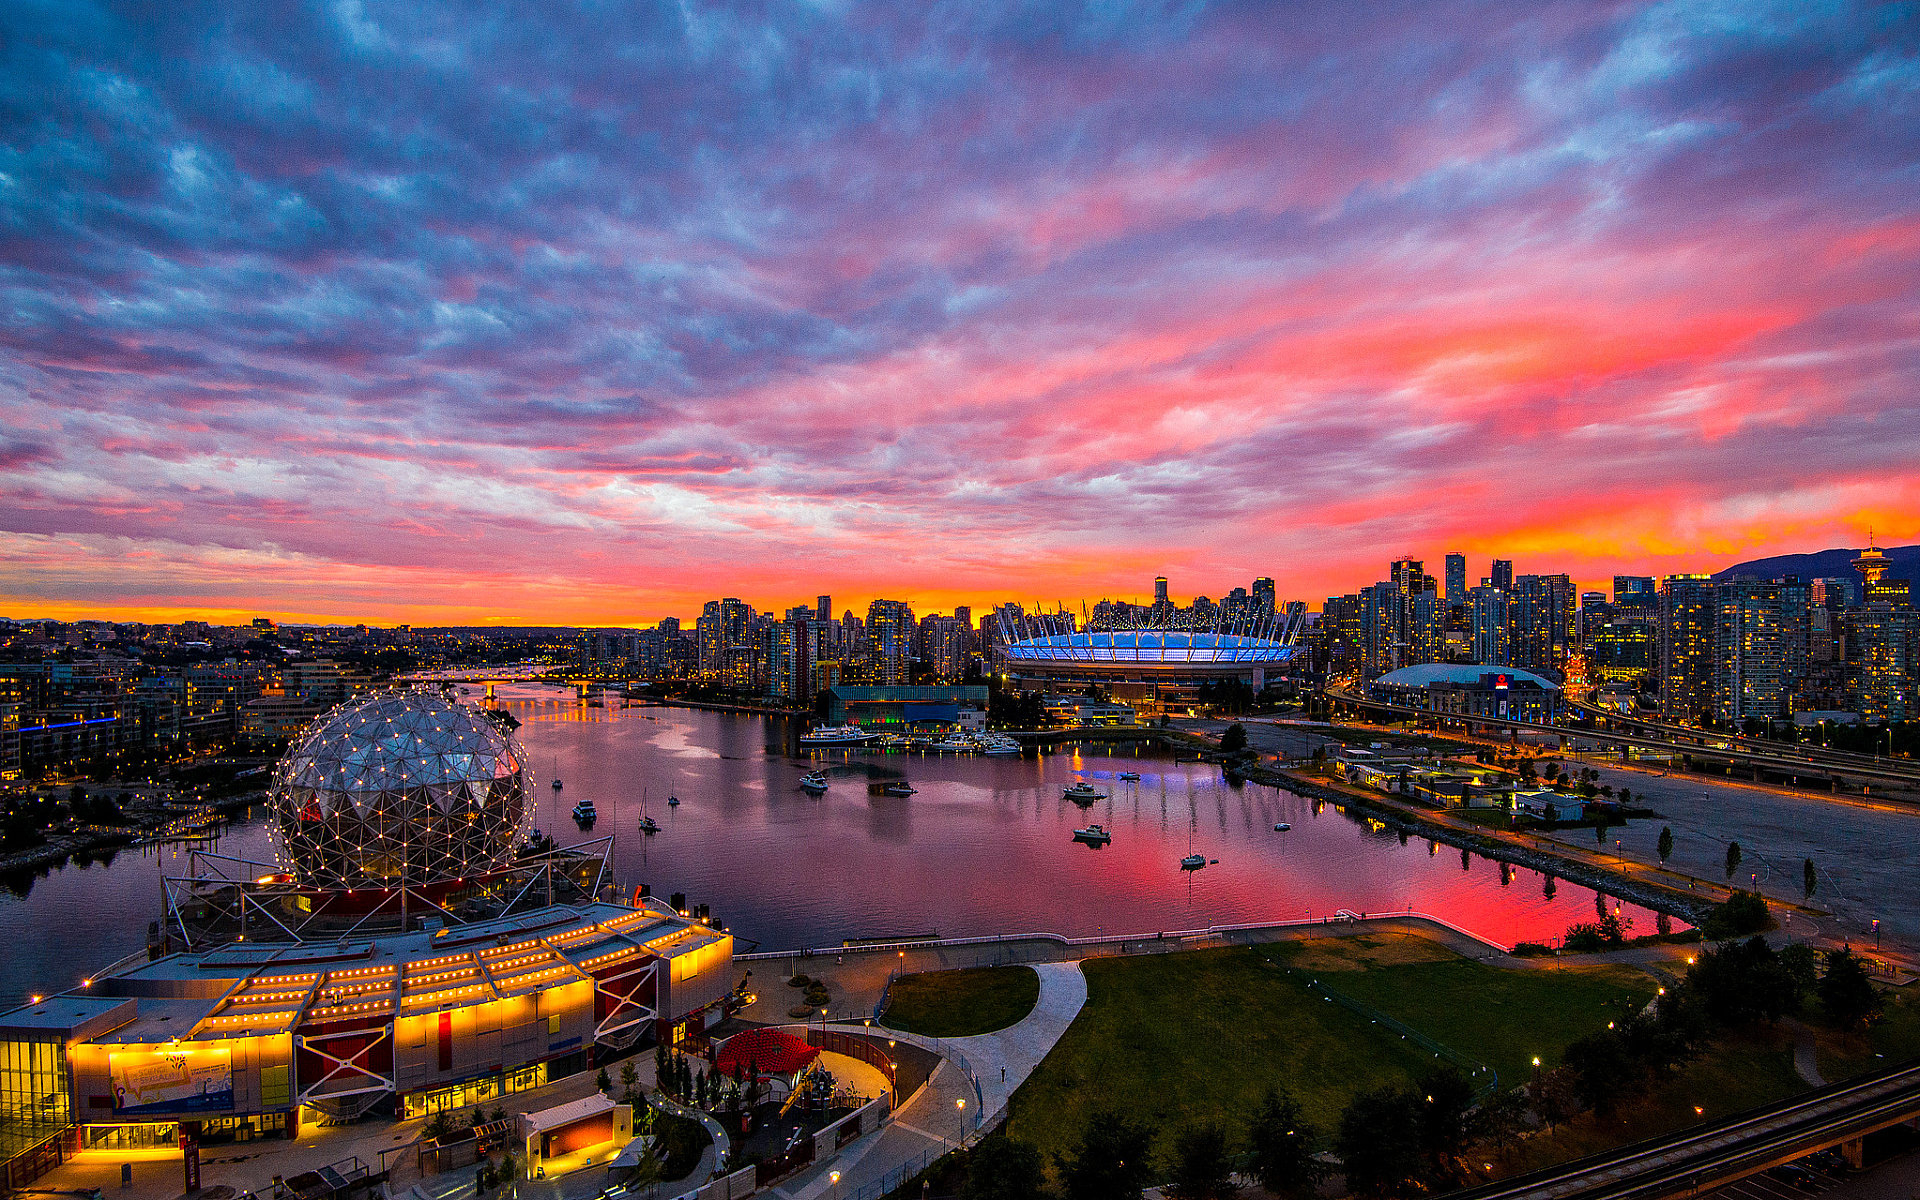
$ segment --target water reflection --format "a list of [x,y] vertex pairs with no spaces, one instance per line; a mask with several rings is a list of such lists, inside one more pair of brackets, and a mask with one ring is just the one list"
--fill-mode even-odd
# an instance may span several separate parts
[[[1043,756],[982,757],[834,752],[815,758],[789,753],[794,728],[766,718],[685,709],[590,707],[532,687],[499,689],[539,774],[536,824],[564,843],[587,839],[567,815],[575,800],[591,797],[601,815],[592,837],[614,835],[617,878],[709,904],[744,938],[770,948],[837,943],[841,938],[933,933],[949,936],[1038,931],[1075,935],[1140,932],[1415,908],[1504,942],[1556,940],[1593,900],[1605,913],[1608,899],[1572,885],[1565,905],[1552,878],[1509,865],[1475,873],[1469,851],[1454,872],[1433,841],[1342,813],[1338,807],[1258,784],[1228,785],[1212,765],[1152,756],[1130,745],[1065,747]],[[142,946],[148,923],[161,915],[160,874],[185,869],[181,851],[133,848],[34,878],[4,881],[13,897],[0,896],[0,932],[19,952],[0,957],[0,998],[58,986]],[[218,849],[242,857],[269,856],[263,824],[242,819],[222,833]],[[1114,832],[1112,845],[1095,850],[1073,840],[1072,831],[1092,821]],[[1063,796],[1077,778],[1107,797],[1083,810]],[[798,787],[802,774],[824,768],[831,786],[817,799]],[[1185,873],[1177,865],[1190,846],[1219,863]],[[885,795],[878,785],[904,777],[918,791],[909,798]],[[642,808],[662,829],[651,838],[637,832]],[[556,769],[566,786],[557,794],[546,783]],[[1507,886],[1532,873],[1537,885]]]

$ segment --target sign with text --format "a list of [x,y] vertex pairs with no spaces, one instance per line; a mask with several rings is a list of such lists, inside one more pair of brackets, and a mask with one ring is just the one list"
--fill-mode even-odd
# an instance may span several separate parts
[[129,1114],[232,1111],[233,1091],[230,1050],[226,1049],[184,1049],[169,1047],[150,1051],[127,1051],[110,1053],[109,1062],[116,1113]]

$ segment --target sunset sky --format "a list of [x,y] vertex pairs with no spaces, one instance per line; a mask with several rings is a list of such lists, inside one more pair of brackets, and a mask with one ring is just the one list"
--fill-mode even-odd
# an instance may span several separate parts
[[235,2],[115,7],[24,2],[0,13],[0,615],[329,619],[437,623],[649,623],[724,594],[779,609],[831,592],[837,611],[885,594],[927,608],[1144,596],[1163,572],[1182,598],[1276,576],[1282,598],[1321,599],[1380,579],[1391,557],[1465,551],[1476,579],[1493,555],[1579,579],[1721,567],[1758,555],[1920,539],[1920,18],[1912,8],[1814,4],[1158,5],[627,5]]

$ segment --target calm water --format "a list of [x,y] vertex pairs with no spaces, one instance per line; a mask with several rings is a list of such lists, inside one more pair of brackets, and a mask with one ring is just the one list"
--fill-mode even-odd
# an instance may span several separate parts
[[[1070,935],[1134,933],[1355,911],[1382,912],[1414,907],[1500,941],[1547,940],[1595,914],[1595,893],[1562,881],[1548,900],[1542,876],[1415,838],[1408,840],[1277,788],[1226,785],[1216,767],[1104,747],[1011,758],[833,752],[811,759],[785,754],[785,727],[764,718],[668,708],[582,708],[543,689],[502,690],[539,779],[537,825],[564,843],[613,834],[619,880],[709,904],[741,938],[766,950],[832,944],[846,937],[1052,932]],[[0,998],[73,985],[84,974],[142,946],[148,922],[159,916],[161,869],[179,870],[184,854],[124,851],[109,866],[65,867],[36,882],[26,898],[0,893],[0,935],[14,951],[0,956]],[[265,829],[257,820],[236,822],[220,840],[220,852],[259,859],[269,853]],[[580,833],[566,814],[581,797],[592,797],[601,817],[592,835]],[[1061,796],[1077,778],[1111,797],[1084,811]],[[1072,831],[1091,822],[1105,824],[1115,841],[1098,850],[1072,842]],[[833,785],[817,800],[798,789],[798,778],[823,761]],[[879,795],[878,784],[903,776],[920,790],[909,799]],[[1221,861],[1197,873],[1177,869],[1189,848]],[[643,805],[663,831],[645,838],[636,831]],[[1638,931],[1652,932],[1653,914],[1627,906]],[[557,794],[547,784],[557,769],[566,787]],[[1123,769],[1141,773],[1138,783],[1115,778]]]

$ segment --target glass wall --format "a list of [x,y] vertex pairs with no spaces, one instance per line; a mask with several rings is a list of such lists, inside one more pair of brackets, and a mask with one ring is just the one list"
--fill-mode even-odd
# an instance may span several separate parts
[[489,1103],[504,1094],[511,1094],[543,1086],[548,1080],[548,1064],[544,1062],[502,1075],[492,1075],[439,1089],[408,1094],[402,1099],[405,1119],[415,1119],[435,1113]]
[[0,1145],[8,1155],[66,1126],[69,1119],[68,1082],[63,1042],[56,1041],[0,1040]]

